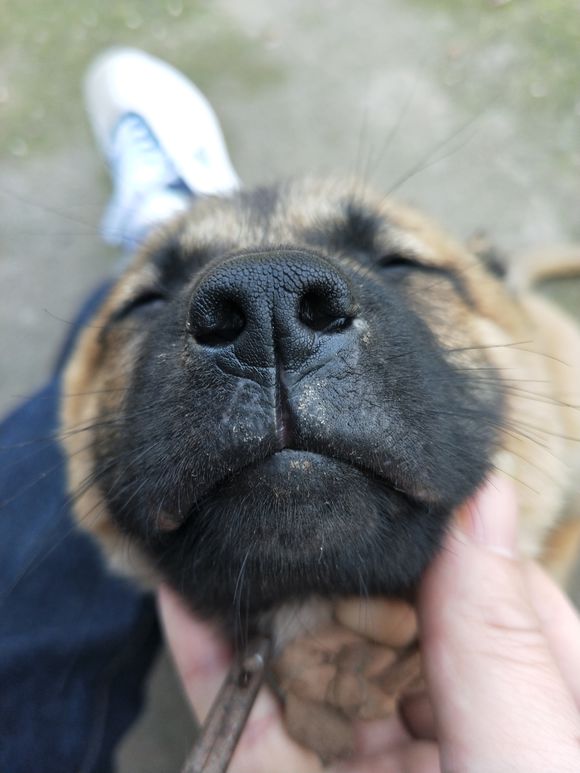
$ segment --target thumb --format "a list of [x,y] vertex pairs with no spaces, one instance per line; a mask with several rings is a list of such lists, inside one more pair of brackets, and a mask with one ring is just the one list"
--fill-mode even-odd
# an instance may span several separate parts
[[580,724],[574,703],[553,660],[528,594],[523,572],[515,554],[517,508],[514,489],[504,480],[494,477],[458,514],[454,528],[421,584],[418,612],[426,679],[434,713],[443,771],[469,773],[473,771],[517,771],[532,773],[549,770],[580,770],[580,753],[577,742]]

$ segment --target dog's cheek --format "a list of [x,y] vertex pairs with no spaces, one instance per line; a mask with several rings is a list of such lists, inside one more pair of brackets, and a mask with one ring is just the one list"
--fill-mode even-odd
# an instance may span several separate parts
[[111,444],[111,436],[103,437],[103,428],[122,424],[122,407],[128,384],[128,376],[139,351],[127,333],[111,333],[105,342],[102,335],[106,314],[102,312],[82,333],[65,371],[61,396],[61,442],[67,458],[67,487],[71,510],[77,524],[92,535],[103,550],[106,560],[120,572],[134,574],[137,563],[141,568],[136,572],[144,577],[152,574],[136,557],[132,568],[127,566],[126,541],[111,517],[102,488],[97,453],[100,444]]

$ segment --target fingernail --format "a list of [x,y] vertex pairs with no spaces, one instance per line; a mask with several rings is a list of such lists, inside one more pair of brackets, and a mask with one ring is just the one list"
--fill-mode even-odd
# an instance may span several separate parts
[[508,480],[499,476],[491,476],[471,499],[460,508],[456,515],[455,525],[458,539],[467,539],[501,556],[512,558],[517,556],[517,502],[514,487]]

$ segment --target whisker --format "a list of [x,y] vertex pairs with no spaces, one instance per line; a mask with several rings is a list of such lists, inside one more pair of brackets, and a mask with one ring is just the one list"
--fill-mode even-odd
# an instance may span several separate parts
[[458,147],[439,157],[435,156],[439,151],[443,151],[453,140],[459,137],[471,127],[481,121],[486,112],[481,112],[471,117],[460,125],[452,132],[443,139],[434,144],[424,156],[412,166],[409,170],[394,181],[385,194],[385,199],[388,198],[404,184],[428,168],[444,160],[451,155],[461,149],[472,140],[475,133],[467,138],[467,140]]

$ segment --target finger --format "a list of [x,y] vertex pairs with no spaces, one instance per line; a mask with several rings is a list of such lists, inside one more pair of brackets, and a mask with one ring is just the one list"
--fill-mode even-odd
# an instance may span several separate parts
[[[556,583],[541,566],[531,561],[523,564],[530,598],[537,614],[551,652],[567,686],[576,701],[576,705],[580,708],[580,618],[576,609],[568,598]],[[431,704],[426,694],[404,697],[400,707],[400,711],[406,726],[414,738],[435,739],[434,717]]]
[[365,600],[356,598],[339,601],[335,608],[335,617],[342,625],[375,642],[391,647],[397,648],[405,646],[410,643],[416,638],[417,630],[417,624],[415,612],[407,603],[393,599],[371,599]]
[[[167,641],[191,707],[198,718],[203,722],[226,676],[232,660],[230,648],[210,625],[196,619],[177,595],[167,587],[162,586],[158,593],[158,603]],[[321,766],[316,756],[301,747],[289,738],[284,728],[279,704],[268,690],[261,689],[228,769],[232,773],[270,773],[274,769],[283,773],[319,773]]]
[[461,530],[451,535],[421,583],[418,608],[425,673],[434,711],[444,770],[546,770],[547,756],[556,752],[562,768],[580,766],[577,738],[580,727],[577,710],[552,657],[536,613],[530,601],[521,565],[514,557],[517,509],[514,490],[498,478],[493,480],[462,513]]
[[423,741],[416,741],[404,745],[392,752],[344,762],[330,768],[327,773],[440,773],[439,754],[436,744]]
[[357,722],[354,727],[354,744],[356,756],[375,756],[393,749],[409,742],[411,738],[399,716],[394,716],[388,719]]
[[268,690],[262,689],[259,695],[228,769],[229,773],[300,773],[321,773],[323,768],[317,756],[299,745],[288,736],[278,704]]
[[231,664],[232,656],[231,649],[219,634],[209,625],[193,616],[182,600],[166,586],[161,586],[158,592],[158,606],[164,629],[166,638],[188,699],[198,719],[203,723]]
[[533,562],[528,562],[525,567],[526,578],[530,597],[547,640],[550,650],[566,684],[574,697],[577,707],[580,708],[580,617],[571,602],[544,569]]
[[436,732],[435,719],[430,699],[426,693],[413,694],[415,695],[406,696],[402,699],[399,709],[404,725],[411,736],[416,739],[429,740],[436,740]]

